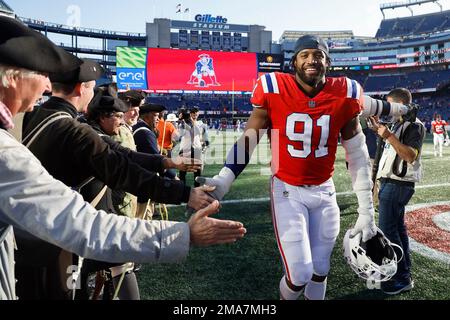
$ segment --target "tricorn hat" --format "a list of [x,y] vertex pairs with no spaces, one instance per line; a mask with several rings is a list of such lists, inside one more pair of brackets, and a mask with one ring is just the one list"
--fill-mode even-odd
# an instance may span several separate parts
[[140,108],[140,115],[152,112],[161,112],[167,110],[164,106],[159,104],[148,103],[143,105]]
[[74,70],[67,72],[61,73],[63,72],[57,73],[50,73],[50,78],[51,82],[63,83],[67,83],[71,84],[87,82],[99,79],[103,73],[103,68],[96,62],[92,60],[86,59],[82,59],[83,63],[79,67]]
[[128,103],[132,106],[140,106],[141,103],[144,98],[145,100],[145,95],[142,91],[134,90],[130,90],[128,91],[119,93],[119,98],[124,101]]
[[95,91],[94,97],[91,101],[88,107],[88,113],[94,113],[123,112],[127,112],[129,109],[128,105],[117,97],[116,93],[114,91],[115,84],[109,84],[96,88]]

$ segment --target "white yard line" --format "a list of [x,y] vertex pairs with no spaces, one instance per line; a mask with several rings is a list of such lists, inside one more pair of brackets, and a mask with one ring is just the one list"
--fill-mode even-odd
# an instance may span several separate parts
[[450,183],[444,183],[440,184],[436,184],[424,185],[419,185],[414,188],[416,189],[424,189],[431,188],[442,187],[446,187],[450,186]]
[[431,259],[440,261],[446,264],[450,265],[450,255],[446,253],[438,251],[422,244],[418,242],[411,238],[409,238],[410,242],[410,246],[411,250]]
[[[264,197],[262,198],[256,198],[238,199],[221,201],[221,204],[228,204],[247,203],[251,203],[266,202],[270,201],[270,197]],[[442,187],[450,187],[450,183],[442,183],[444,184],[440,184],[422,185],[416,186],[416,189],[424,189]],[[350,196],[354,194],[352,190],[347,192],[341,192],[337,193],[337,196]],[[176,207],[176,205],[172,206],[168,206],[171,207]]]

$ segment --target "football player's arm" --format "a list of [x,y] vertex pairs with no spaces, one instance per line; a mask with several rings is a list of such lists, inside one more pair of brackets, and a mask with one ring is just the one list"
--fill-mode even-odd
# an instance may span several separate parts
[[268,127],[269,120],[267,110],[260,108],[254,108],[254,109],[243,134],[230,151],[228,155],[224,166],[219,174],[210,179],[202,177],[197,178],[197,182],[216,187],[215,191],[211,192],[211,195],[218,200],[222,200],[224,196],[228,193],[234,180],[242,173],[248,164],[253,153],[257,145]]
[[[238,139],[238,144],[244,145],[246,140],[250,140],[256,138],[257,143],[258,143],[264,134],[266,129],[268,128],[269,121],[268,114],[267,110],[262,108],[254,108],[254,109],[248,121],[247,125],[243,134],[239,140]],[[245,151],[251,155],[256,147],[257,144],[248,144]]]
[[371,164],[365,137],[360,126],[359,117],[357,116],[346,124],[341,131],[342,143],[345,150],[348,169],[351,176],[353,189],[356,194],[358,201],[358,210],[359,216],[352,232],[353,235],[362,232],[363,241],[367,241],[376,234],[376,228],[374,220],[374,210],[372,193],[373,183],[371,177]]

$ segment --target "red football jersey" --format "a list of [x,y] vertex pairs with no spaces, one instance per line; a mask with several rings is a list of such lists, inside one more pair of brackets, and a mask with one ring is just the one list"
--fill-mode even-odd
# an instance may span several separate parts
[[333,174],[339,135],[344,125],[361,113],[363,105],[363,92],[361,86],[355,81],[344,77],[338,78],[327,78],[323,90],[313,98],[308,97],[298,86],[294,75],[281,73],[271,73],[263,76],[259,79],[254,89],[251,101],[255,108],[262,108],[267,110],[270,121],[272,157],[272,173],[281,180],[292,185],[319,185],[327,181]]
[[445,130],[445,126],[447,125],[446,121],[442,120],[438,121],[433,121],[432,124],[433,129],[434,127],[434,132],[436,132],[438,134],[443,134]]

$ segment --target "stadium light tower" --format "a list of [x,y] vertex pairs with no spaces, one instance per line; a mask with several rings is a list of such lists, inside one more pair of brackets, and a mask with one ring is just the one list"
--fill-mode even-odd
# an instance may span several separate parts
[[443,8],[441,4],[440,5],[439,0],[408,0],[406,1],[381,4],[380,7],[383,16],[383,20],[385,20],[385,15],[384,11],[388,9],[393,9],[393,10],[397,8],[406,7],[411,12],[411,16],[415,15],[411,7],[419,5],[426,3],[434,3],[440,7],[440,11],[442,12]]

